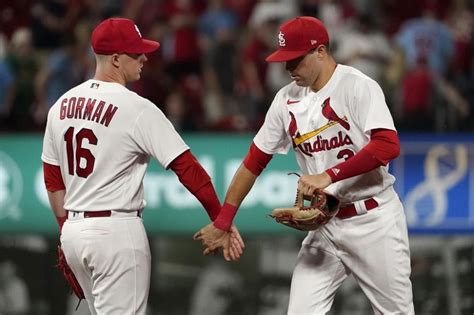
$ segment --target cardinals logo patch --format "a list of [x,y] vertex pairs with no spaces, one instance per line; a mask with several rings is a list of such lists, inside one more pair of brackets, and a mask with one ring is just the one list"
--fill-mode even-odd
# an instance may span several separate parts
[[[304,154],[310,156],[314,153],[325,150],[329,150],[346,145],[354,144],[353,143],[350,136],[340,131],[335,136],[328,138],[323,138],[320,134],[327,129],[333,126],[338,125],[342,126],[345,130],[350,130],[350,125],[345,116],[339,117],[330,104],[330,98],[327,98],[321,106],[322,108],[322,114],[324,118],[328,119],[327,123],[312,131],[302,134],[299,132],[295,116],[291,111],[289,112],[290,116],[290,123],[288,129],[288,134],[292,137],[293,146],[296,150],[297,148]],[[305,142],[315,137],[315,141],[311,142]]]
[[349,130],[350,130],[350,126],[345,116],[342,118],[339,117],[331,106],[330,103],[330,98],[328,98],[323,102],[322,107],[322,112],[323,116],[329,120],[329,122],[333,121],[339,123],[344,129]]

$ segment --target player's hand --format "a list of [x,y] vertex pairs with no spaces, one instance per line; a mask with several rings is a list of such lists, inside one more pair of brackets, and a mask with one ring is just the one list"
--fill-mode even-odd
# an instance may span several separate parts
[[[242,237],[241,237],[240,233],[235,225],[232,225],[230,229],[230,246],[229,250],[230,254],[231,257],[235,258],[231,260],[238,260],[243,253],[243,249],[245,248],[245,244]],[[219,251],[219,247],[213,250],[208,249],[210,248],[206,248],[203,252],[204,255],[208,255],[212,254],[216,255]]]
[[193,238],[200,241],[205,248],[203,252],[204,255],[209,255],[214,253],[221,248],[223,249],[223,255],[226,261],[235,261],[239,259],[243,251],[243,241],[234,225],[229,232],[221,230],[217,228],[211,223],[200,230],[194,234]]
[[308,196],[312,196],[314,194],[315,190],[319,189],[323,190],[332,183],[331,177],[325,172],[315,175],[304,175],[300,177],[298,183],[298,187],[299,191]]
[[242,237],[241,237],[240,233],[237,228],[233,223],[230,229],[231,237],[231,242],[234,249],[238,251],[240,255],[243,253],[243,249],[245,248],[245,244]]

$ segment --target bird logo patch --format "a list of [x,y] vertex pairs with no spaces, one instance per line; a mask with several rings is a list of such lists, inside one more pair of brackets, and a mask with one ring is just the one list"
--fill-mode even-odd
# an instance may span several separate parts
[[[330,150],[335,148],[353,144],[350,136],[342,131],[338,131],[337,134],[329,137],[325,137],[321,135],[322,132],[336,125],[341,125],[344,129],[349,130],[350,126],[346,117],[339,117],[331,106],[329,97],[321,104],[322,110],[322,115],[328,119],[327,123],[312,131],[302,134],[299,132],[295,116],[291,111],[289,111],[290,117],[290,123],[288,129],[288,133],[292,139],[293,146],[294,150],[299,149],[301,153],[309,156],[320,151]],[[311,142],[307,141],[311,139]]]

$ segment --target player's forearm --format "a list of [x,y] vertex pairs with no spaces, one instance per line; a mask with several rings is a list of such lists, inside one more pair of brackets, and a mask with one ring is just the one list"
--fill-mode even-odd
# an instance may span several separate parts
[[233,178],[229,187],[225,198],[225,202],[234,206],[239,207],[242,202],[245,198],[253,186],[256,180],[257,176],[252,173],[243,163],[237,171]]
[[66,211],[64,208],[64,204],[65,190],[60,190],[52,192],[47,190],[49,202],[52,210],[56,217],[62,217],[66,215]]
[[65,190],[59,190],[55,191],[47,191],[49,202],[52,210],[56,218],[60,233],[62,231],[62,227],[67,218],[67,213],[65,209],[64,208],[64,204]]
[[253,186],[256,179],[272,158],[272,155],[264,152],[257,147],[255,143],[252,143],[246,156],[233,178],[227,192],[224,204],[214,224],[218,228],[224,230],[228,230],[230,227],[240,205]]

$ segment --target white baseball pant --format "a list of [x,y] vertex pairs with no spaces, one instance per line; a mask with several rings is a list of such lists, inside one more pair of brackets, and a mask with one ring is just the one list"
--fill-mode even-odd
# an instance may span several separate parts
[[407,315],[414,314],[412,287],[409,277],[411,272],[409,247],[406,220],[402,205],[396,193],[392,192],[388,198],[386,193],[382,200],[375,198],[380,203],[378,207],[364,214],[345,219],[334,218],[326,225],[316,231],[310,232],[303,242],[292,277],[288,315],[320,315],[329,312],[337,290],[341,285],[345,278],[352,273],[362,290],[369,300],[375,314],[394,314]]
[[137,216],[137,211],[112,211],[111,217],[100,217],[84,218],[83,212],[74,212],[68,211],[68,218],[63,227],[61,237],[61,243],[67,262],[74,273],[83,290],[92,315],[104,315],[145,314],[150,285],[151,257],[148,239],[143,224],[141,217]]

